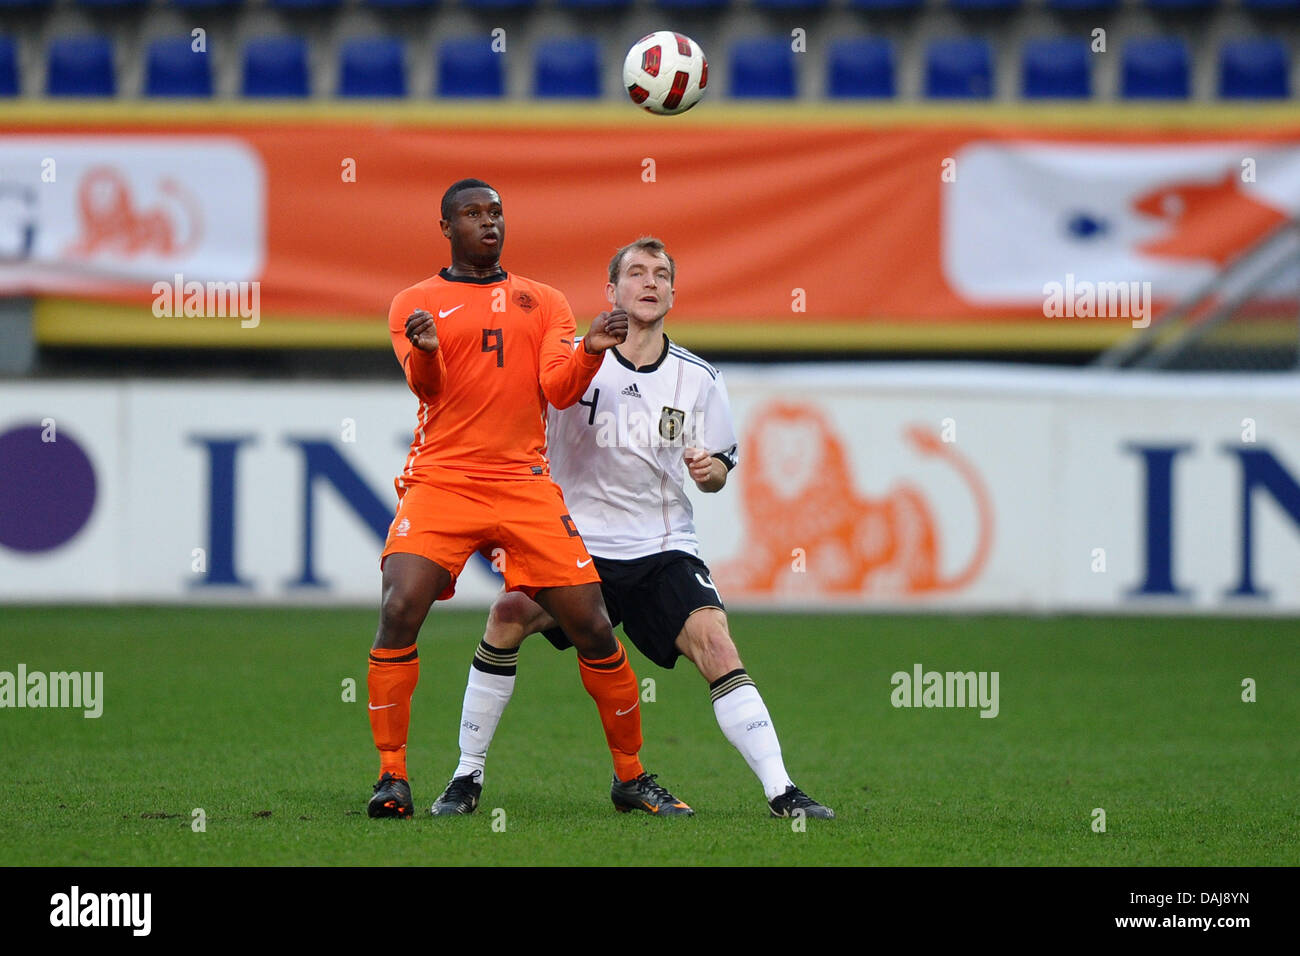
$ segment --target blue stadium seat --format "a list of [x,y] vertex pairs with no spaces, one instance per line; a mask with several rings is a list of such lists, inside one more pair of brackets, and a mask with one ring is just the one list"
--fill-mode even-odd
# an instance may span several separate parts
[[1099,12],[1117,9],[1120,5],[1120,0],[1047,0],[1048,9],[1059,12]]
[[443,42],[439,50],[439,62],[436,88],[438,96],[457,97],[502,97],[504,93],[504,57],[491,49],[491,39],[487,36],[472,36],[449,39]]
[[1245,9],[1262,12],[1293,11],[1300,11],[1300,0],[1242,0],[1242,4]]
[[461,6],[469,10],[490,11],[524,9],[531,9],[537,5],[538,0],[461,0]]
[[342,0],[268,0],[268,5],[276,9],[292,11],[318,11],[335,8],[341,5]]
[[53,96],[112,97],[116,91],[112,42],[106,37],[91,35],[54,38],[49,45],[47,57],[47,94]]
[[824,9],[828,6],[829,0],[754,0],[754,6],[758,9],[772,11],[815,11]]
[[105,10],[117,10],[144,5],[149,0],[77,0],[78,5],[92,9]]
[[796,82],[794,56],[789,37],[756,37],[740,40],[734,43],[730,52],[730,96],[734,98],[793,98],[796,94]]
[[1284,99],[1290,96],[1288,51],[1283,40],[1273,37],[1259,37],[1224,41],[1220,51],[1219,78],[1219,97],[1232,99]]
[[1174,13],[1190,12],[1211,10],[1219,6],[1220,0],[1145,0],[1145,4],[1148,8],[1156,11]]
[[170,0],[171,5],[181,9],[212,9],[237,6],[243,3],[245,0]]
[[924,5],[924,0],[849,0],[849,6],[854,9],[871,12],[882,13],[901,11],[913,11],[918,10]]
[[309,82],[306,41],[296,36],[272,36],[252,39],[245,44],[244,54],[242,95],[249,97],[285,97],[301,98],[309,96]]
[[689,12],[693,11],[714,12],[723,10],[730,4],[732,0],[656,0],[656,6],[662,9],[675,12]]
[[896,96],[894,51],[892,43],[888,39],[877,37],[857,37],[833,41],[828,50],[828,73],[827,96],[831,98],[890,98]]
[[34,9],[40,7],[47,7],[53,5],[53,0],[0,0],[0,9],[5,11],[21,9]]
[[[363,0],[363,5],[376,9],[399,10],[430,9],[438,5],[440,0]],[[479,4],[463,3],[468,7],[473,7]]]
[[953,38],[932,41],[926,49],[925,95],[929,98],[988,99],[993,93],[993,56],[989,43],[981,38]]
[[580,12],[597,11],[625,11],[632,5],[632,0],[557,0],[557,5],[562,9],[567,9]]
[[211,97],[214,92],[209,52],[195,52],[192,48],[192,38],[186,35],[156,39],[150,43],[146,56],[145,96],[157,97]]
[[559,37],[538,42],[535,51],[535,95],[542,98],[598,98],[601,94],[601,53],[598,40],[590,37]]
[[15,42],[8,36],[0,36],[0,96],[15,96],[20,92],[19,77]]
[[1030,99],[1047,98],[1070,99],[1085,99],[1091,96],[1090,49],[1088,40],[1074,37],[1029,39],[1022,50],[1022,96]]
[[339,46],[340,74],[338,95],[342,97],[403,97],[407,95],[407,84],[402,41],[392,37],[354,37],[346,40]]
[[952,9],[962,12],[981,12],[986,11],[1009,12],[1019,8],[1022,0],[948,0]]
[[1187,44],[1180,39],[1171,37],[1149,37],[1130,41],[1123,47],[1121,73],[1121,96],[1128,99],[1187,99],[1190,91],[1190,74]]

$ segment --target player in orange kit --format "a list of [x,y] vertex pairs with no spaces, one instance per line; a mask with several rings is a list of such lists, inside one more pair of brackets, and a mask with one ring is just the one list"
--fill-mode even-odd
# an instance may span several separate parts
[[[381,619],[368,661],[369,716],[382,767],[367,809],[370,817],[409,817],[414,810],[405,762],[411,697],[418,680],[417,634],[433,602],[453,596],[457,576],[472,553],[497,551],[507,589],[525,593],[555,617],[577,649],[582,682],[596,704],[615,766],[611,796],[617,808],[686,815],[691,809],[655,783],[640,764],[641,733],[638,683],[622,646],[613,634],[592,560],[551,477],[546,456],[546,408],[566,408],[580,399],[602,362],[603,352],[625,340],[629,319],[621,309],[596,316],[580,348],[574,349],[575,320],[563,295],[547,285],[503,271],[499,261],[506,230],[500,196],[485,182],[469,178],[454,183],[442,197],[440,228],[450,242],[452,266],[396,295],[390,308],[389,325],[395,351],[420,408],[409,456],[395,483],[400,502],[383,552]],[[491,674],[513,674],[518,655],[481,644],[472,666]]]

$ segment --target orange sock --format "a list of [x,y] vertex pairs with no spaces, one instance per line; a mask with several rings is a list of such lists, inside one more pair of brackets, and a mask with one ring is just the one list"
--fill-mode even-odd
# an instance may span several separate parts
[[605,659],[591,660],[578,656],[580,674],[584,686],[596,703],[614,764],[615,774],[622,781],[633,779],[645,771],[638,757],[642,742],[638,681],[620,642],[617,652]]
[[386,772],[406,779],[406,746],[408,733],[411,697],[418,682],[419,663],[416,645],[397,649],[375,648],[370,651],[368,676],[369,714],[375,744],[380,752],[381,762],[380,777]]

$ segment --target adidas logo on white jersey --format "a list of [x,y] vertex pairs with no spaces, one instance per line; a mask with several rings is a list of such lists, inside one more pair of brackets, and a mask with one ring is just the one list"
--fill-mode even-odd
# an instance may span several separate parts
[[642,396],[636,384],[634,383],[622,389],[621,394],[627,396],[641,398]]

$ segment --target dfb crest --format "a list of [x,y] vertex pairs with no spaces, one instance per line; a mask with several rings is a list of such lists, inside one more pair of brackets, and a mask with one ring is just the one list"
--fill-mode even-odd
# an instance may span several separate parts
[[680,436],[683,430],[685,419],[685,411],[664,406],[662,409],[658,427],[660,436],[667,441],[674,441]]

